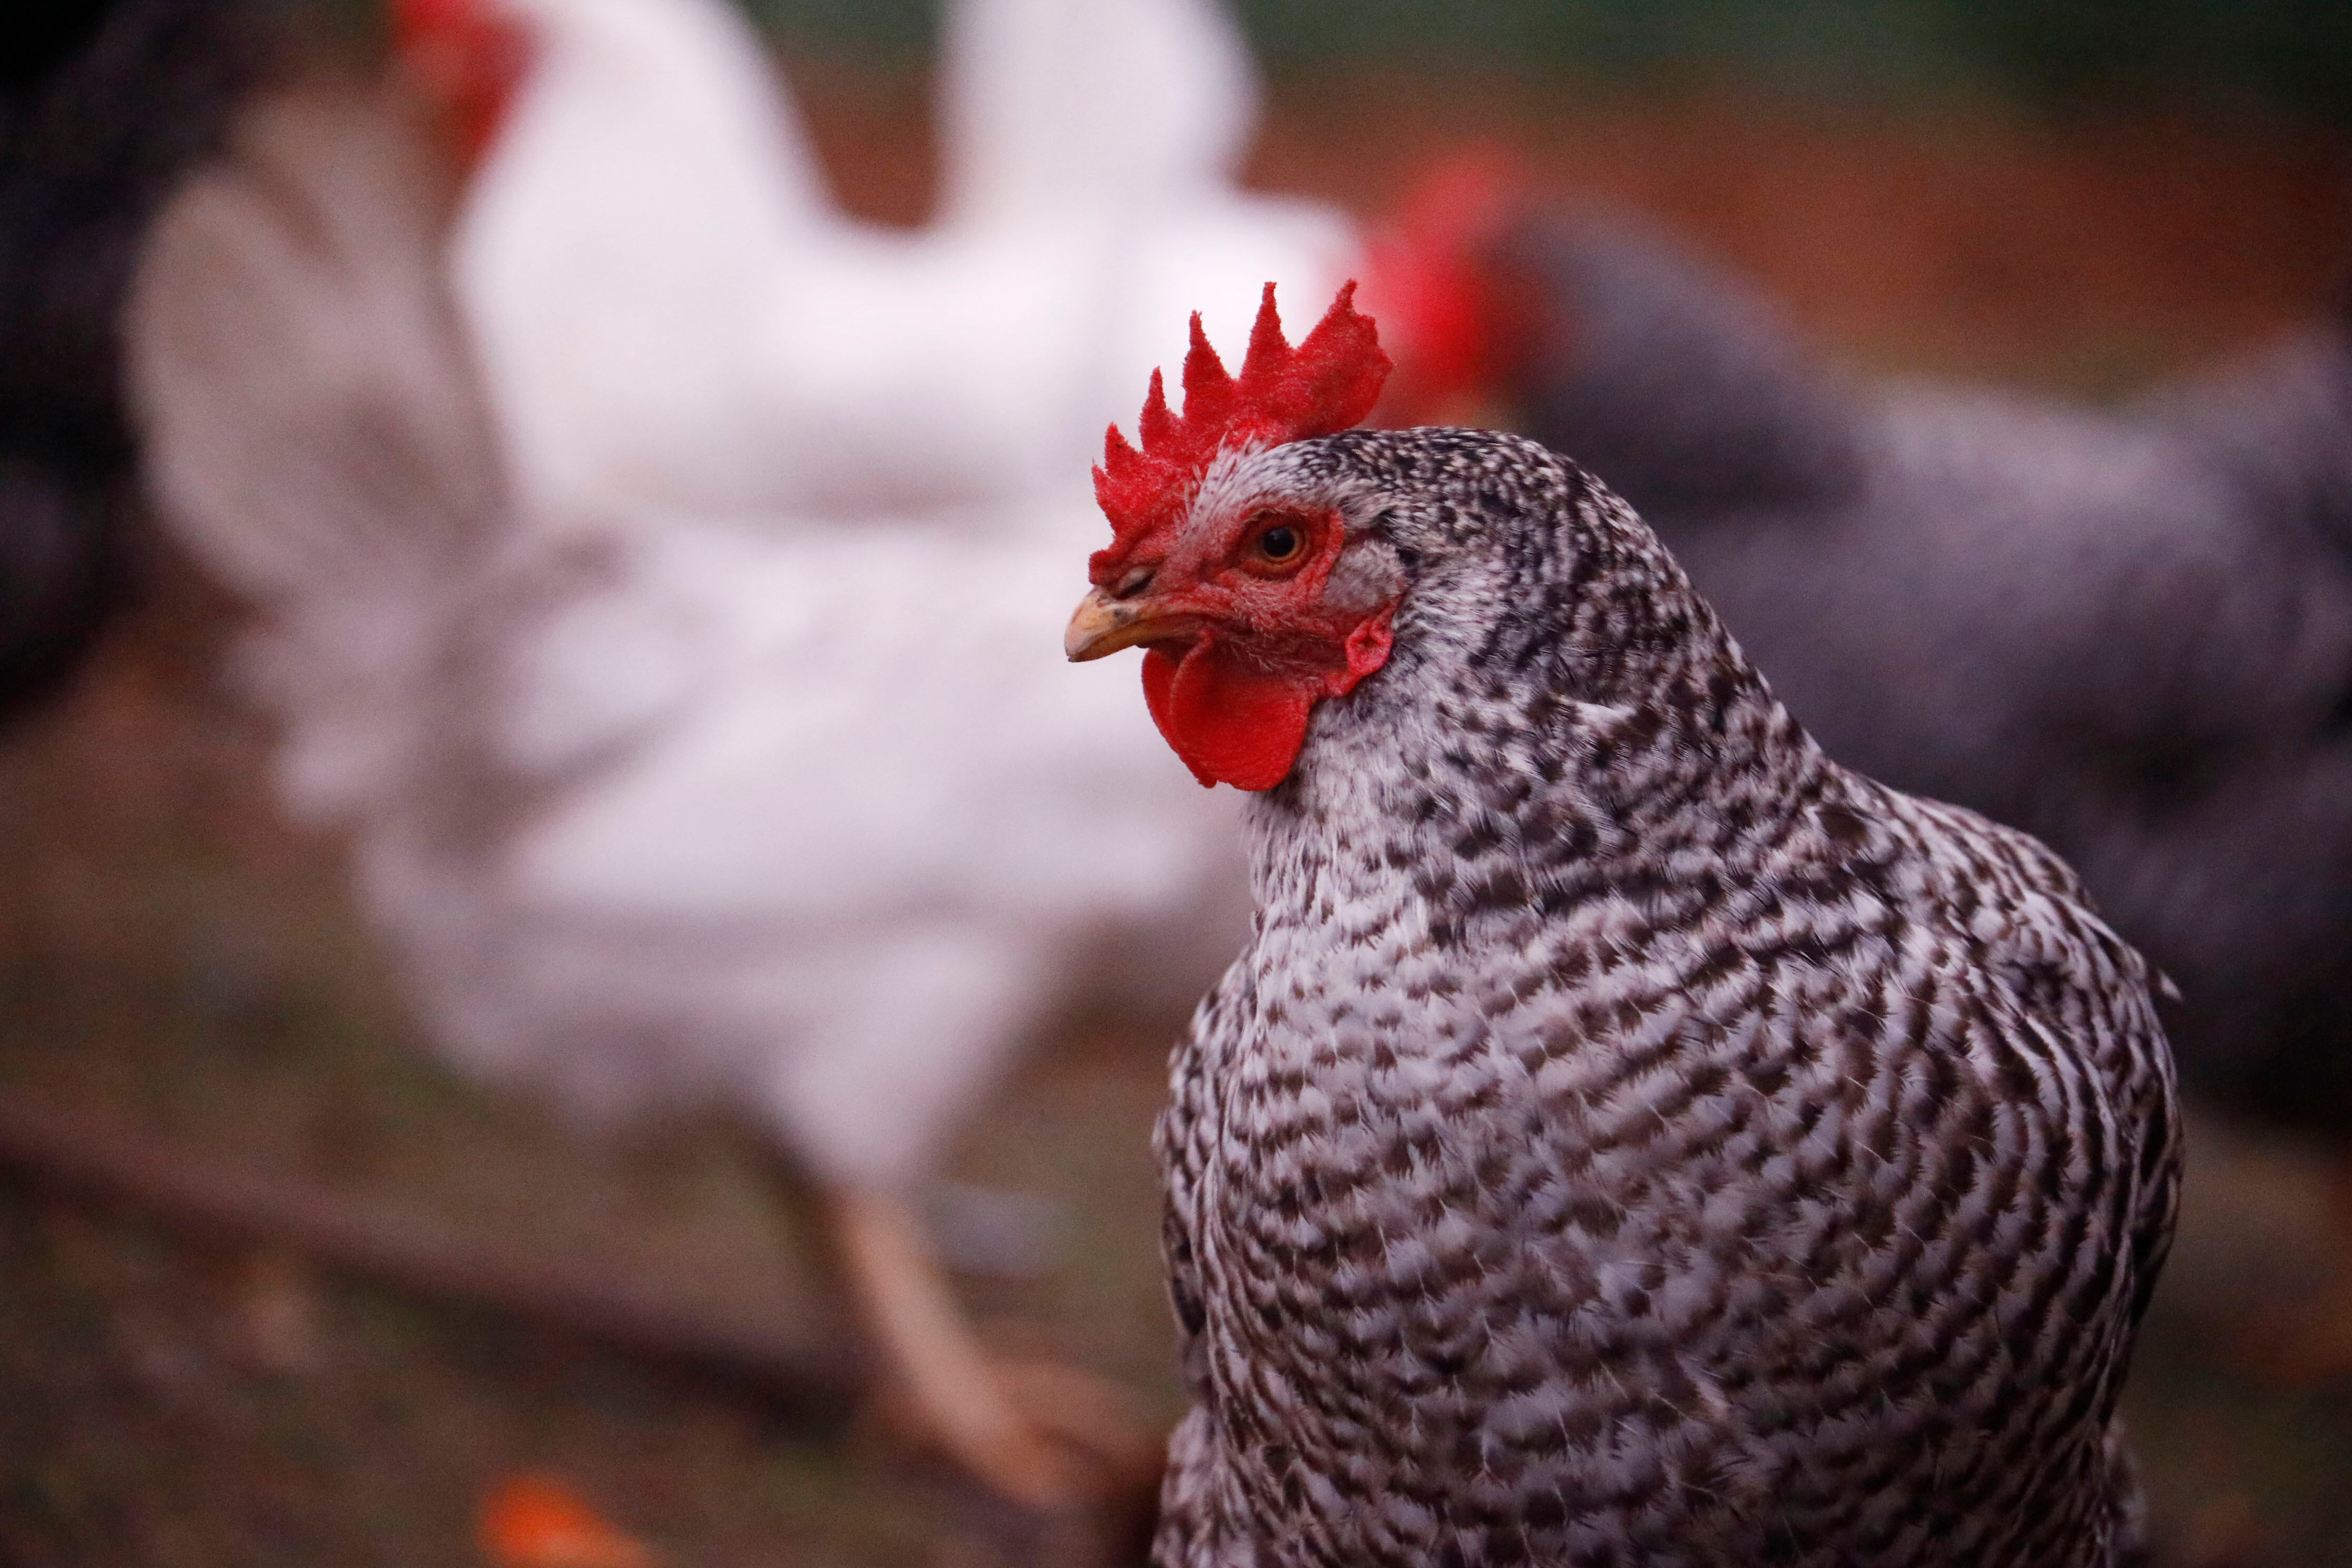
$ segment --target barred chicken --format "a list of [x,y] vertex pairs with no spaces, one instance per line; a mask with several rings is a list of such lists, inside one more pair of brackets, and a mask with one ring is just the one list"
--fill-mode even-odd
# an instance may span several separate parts
[[2140,1561],[2136,1489],[2114,1415],[2136,1330],[2169,1241],[2178,1181],[2172,1073],[2144,961],[2099,919],[2074,874],[2036,841],[1961,809],[1901,795],[1834,763],[1789,713],[1652,532],[1596,479],[1530,440],[1466,429],[1360,430],[1387,363],[1346,294],[1296,350],[1281,335],[1271,292],[1237,377],[1196,340],[1180,416],[1154,384],[1133,447],[1114,434],[1096,484],[1114,531],[1066,638],[1074,660],[1141,645],[1146,705],[1196,777],[1244,788],[1257,916],[1249,942],[1196,1015],[1160,1128],[1169,1271],[1195,1405],[1174,1438],[1155,1561],[1166,1568],[1295,1564],[1703,1563],[2088,1568]]
[[1808,726],[1838,753],[1902,786],[1952,798],[2044,837],[2075,864],[2118,926],[2179,983],[2184,997],[2172,1031],[2189,1084],[2224,1103],[2315,1129],[2352,1129],[2352,343],[2327,326],[2231,374],[2113,411],[1942,387],[1876,392],[1850,385],[1804,350],[1748,289],[1654,242],[1552,221],[1523,229],[1505,258],[1515,295],[1534,304],[1506,393],[1537,437],[1583,454],[1652,521]]
[[1835,753],[1900,786],[1955,800],[2042,837],[2074,864],[2117,928],[2179,985],[2167,1019],[2186,1087],[2206,1103],[2336,1151],[2339,1256],[2330,1298],[2263,1329],[2254,1358],[2298,1377],[2352,1366],[2352,329],[2328,320],[2227,369],[2113,409],[1945,386],[1882,390],[1852,384],[1802,346],[1751,289],[1652,239],[1555,218],[1525,223],[1493,256],[1495,290],[1518,308],[1499,399],[1523,411],[1528,433],[1591,460],[1654,523],[1800,717]]

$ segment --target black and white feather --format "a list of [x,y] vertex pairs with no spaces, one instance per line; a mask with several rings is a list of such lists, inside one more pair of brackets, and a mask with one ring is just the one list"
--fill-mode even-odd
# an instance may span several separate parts
[[2138,1560],[2136,1492],[2113,1416],[2137,1325],[2168,1246],[2178,1184],[2171,1070],[2144,962],[2098,917],[2074,874],[2037,841],[1964,810],[1904,795],[1834,763],[1781,705],[1646,526],[1581,470],[1517,437],[1431,430],[1336,435],[1228,462],[1205,489],[1341,510],[1358,562],[1404,584],[1389,665],[1317,714],[1294,773],[1251,808],[1255,932],[1179,1049],[1158,1145],[1167,1178],[1166,1247],[1196,1406],[1176,1434],[1156,1561],[1166,1568],[1346,1564],[1865,1564],[2095,1568]]
[[1581,224],[1529,225],[1501,255],[1518,295],[1538,302],[1512,395],[1532,435],[1591,465],[1655,527],[1801,721],[1835,755],[1899,787],[1958,802],[2040,836],[2074,865],[2118,928],[2177,983],[2183,1000],[2168,1016],[2187,1083],[2202,1095],[2274,1121],[2341,1135],[2352,1119],[2352,336],[2331,321],[2224,374],[2112,411],[1930,386],[1865,392],[1817,365],[1750,292],[1653,242]]

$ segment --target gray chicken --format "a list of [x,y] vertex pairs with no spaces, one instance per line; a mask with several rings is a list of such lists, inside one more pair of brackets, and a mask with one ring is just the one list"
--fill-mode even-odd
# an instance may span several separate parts
[[1174,1437],[1155,1561],[1168,1568],[1321,1563],[2105,1565],[2138,1560],[2136,1490],[2113,1416],[2134,1333],[2168,1242],[2178,1184],[2172,1074],[2144,962],[2097,918],[2074,875],[2036,841],[1963,810],[1903,795],[1833,763],[1782,706],[1651,531],[1584,471],[1525,438],[1452,428],[1357,433],[1386,364],[1347,296],[1296,351],[1283,343],[1270,297],[1237,379],[1197,344],[1180,418],[1153,388],[1138,451],[1115,436],[1097,487],[1115,529],[1066,638],[1076,660],[1141,644],[1152,714],[1195,774],[1259,791],[1247,817],[1258,911],[1253,935],[1180,1047],[1158,1142],[1167,1184],[1165,1247],[1196,1405]]

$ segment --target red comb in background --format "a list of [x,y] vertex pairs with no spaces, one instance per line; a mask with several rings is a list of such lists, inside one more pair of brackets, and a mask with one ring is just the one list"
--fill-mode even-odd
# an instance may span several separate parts
[[423,91],[444,113],[463,160],[469,168],[486,153],[529,68],[531,51],[529,35],[495,0],[392,0],[390,9],[394,47]]
[[1235,446],[1267,447],[1349,428],[1367,417],[1391,369],[1371,319],[1355,310],[1350,280],[1307,337],[1294,347],[1284,338],[1272,282],[1266,283],[1240,375],[1229,374],[1194,314],[1182,373],[1184,408],[1181,416],[1169,409],[1160,372],[1154,370],[1138,427],[1139,446],[1130,445],[1115,425],[1108,431],[1104,461],[1095,470],[1096,497],[1112,525],[1115,542],[1092,560],[1097,574],[1111,568],[1138,539],[1173,519],[1220,450]]
[[1526,184],[1509,155],[1495,149],[1474,148],[1453,152],[1424,165],[1394,217],[1369,243],[1365,296],[1385,323],[1401,367],[1380,410],[1382,423],[1402,425],[1448,417],[1486,401],[1502,369],[1510,316],[1487,264],[1487,253],[1520,206]]

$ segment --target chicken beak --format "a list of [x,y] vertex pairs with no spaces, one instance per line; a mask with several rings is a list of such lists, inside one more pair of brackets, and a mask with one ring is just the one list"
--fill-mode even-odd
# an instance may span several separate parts
[[1066,628],[1065,653],[1071,662],[1088,662],[1130,647],[1162,639],[1171,634],[1180,616],[1159,611],[1141,602],[1114,600],[1097,588],[1083,598]]

